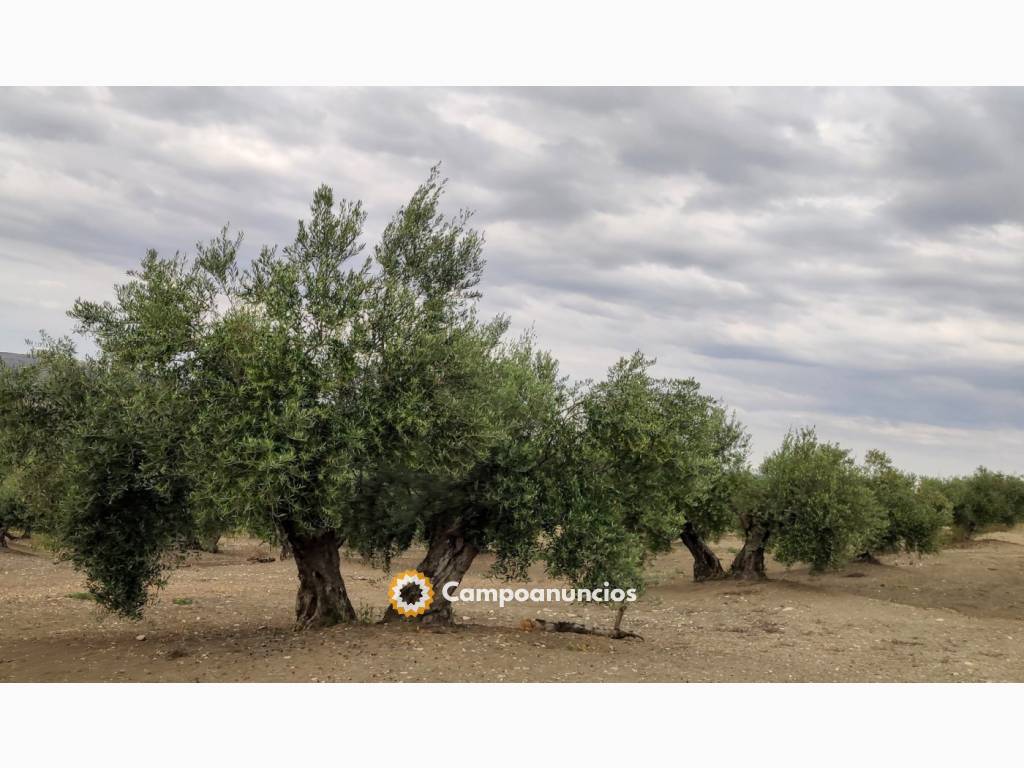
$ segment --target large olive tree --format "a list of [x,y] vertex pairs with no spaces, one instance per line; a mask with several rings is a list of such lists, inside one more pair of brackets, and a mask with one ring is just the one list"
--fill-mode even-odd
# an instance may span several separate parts
[[231,305],[201,345],[201,415],[197,453],[203,464],[194,496],[198,507],[228,510],[238,525],[287,541],[300,574],[296,616],[302,625],[324,625],[355,617],[339,569],[339,547],[345,545],[367,552],[398,529],[408,531],[400,512],[408,506],[427,463],[441,474],[459,475],[477,453],[476,414],[466,409],[479,383],[459,374],[480,365],[493,331],[478,328],[471,307],[482,267],[481,238],[467,226],[468,215],[446,218],[438,212],[443,185],[435,172],[389,223],[372,257],[362,258],[361,230],[364,217],[360,204],[342,202],[336,209],[331,191],[322,187],[315,196],[309,223],[301,223],[294,243],[280,251],[265,248],[253,265],[225,283]]
[[113,608],[137,615],[173,550],[211,527],[238,527],[290,545],[300,579],[295,612],[300,626],[325,625],[355,617],[340,571],[339,547],[371,548],[358,537],[390,524],[386,518],[367,525],[367,510],[378,510],[389,493],[400,495],[416,484],[397,480],[418,473],[429,459],[432,474],[460,476],[482,451],[474,441],[477,418],[466,411],[450,421],[435,415],[443,403],[452,414],[473,400],[448,364],[454,359],[478,366],[495,331],[476,324],[471,305],[482,265],[480,237],[467,226],[468,215],[445,218],[438,212],[443,184],[435,172],[395,217],[372,256],[362,255],[362,205],[336,200],[327,186],[316,190],[309,219],[299,223],[294,241],[282,249],[265,247],[248,267],[238,263],[239,238],[222,236],[198,248],[195,257],[148,255],[110,302],[77,301],[71,313],[100,350],[96,360],[65,365],[85,378],[84,403],[70,418],[76,428],[61,431],[42,407],[36,434],[57,444],[66,470],[40,486],[52,489],[77,527],[64,527],[63,545],[86,570],[96,592]]

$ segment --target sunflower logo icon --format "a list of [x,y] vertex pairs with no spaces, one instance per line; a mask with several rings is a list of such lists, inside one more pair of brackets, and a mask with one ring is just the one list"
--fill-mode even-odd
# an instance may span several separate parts
[[434,592],[430,579],[420,572],[412,570],[397,574],[390,583],[388,592],[390,604],[398,614],[406,618],[423,615],[433,602]]

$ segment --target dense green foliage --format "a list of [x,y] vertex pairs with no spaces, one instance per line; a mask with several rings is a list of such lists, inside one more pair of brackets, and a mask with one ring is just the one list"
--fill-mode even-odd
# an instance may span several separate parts
[[73,345],[66,339],[56,340],[44,336],[34,354],[36,364],[14,369],[0,367],[0,465],[5,473],[16,473],[21,494],[31,515],[49,517],[50,511],[58,507],[63,489],[60,482],[63,462],[64,438],[83,409],[88,368],[75,359]]
[[953,524],[961,537],[968,538],[988,527],[1000,525],[1011,525],[1024,520],[1024,478],[988,470],[980,466],[972,475],[950,479],[941,483],[941,490],[952,503]]
[[101,604],[126,615],[137,616],[145,603],[147,587],[159,583],[168,562],[163,555],[176,549],[186,539],[191,523],[186,502],[187,487],[181,472],[183,446],[174,427],[181,422],[180,400],[161,378],[147,378],[101,360],[77,361],[68,342],[49,340],[36,353],[38,363],[4,376],[3,437],[5,454],[15,460],[26,511],[35,525],[51,534],[65,556],[86,573],[90,589]]
[[922,484],[914,475],[900,471],[883,451],[871,450],[865,456],[864,469],[868,484],[884,514],[884,525],[866,548],[866,552],[875,553],[903,550],[922,553],[938,550],[941,531],[952,522],[950,502],[938,489]]
[[366,265],[349,263],[358,257],[360,228],[364,217],[358,205],[342,203],[335,214],[332,193],[322,187],[315,196],[310,223],[300,223],[295,242],[281,251],[265,247],[249,269],[239,272],[235,264],[235,242],[225,238],[213,242],[204,253],[209,263],[222,265],[224,309],[200,328],[196,345],[196,409],[190,455],[193,481],[192,502],[198,515],[208,518],[223,514],[229,523],[269,539],[302,539],[340,530],[356,483],[355,463],[361,449],[359,390],[354,386],[367,337],[364,321]]
[[605,582],[624,589],[644,587],[644,568],[651,556],[669,549],[688,519],[709,535],[719,535],[730,524],[732,487],[746,459],[746,435],[715,401],[701,393],[694,380],[660,380],[650,377],[651,360],[638,353],[613,365],[606,379],[586,389],[568,423],[560,471],[561,512],[550,520],[550,545],[545,553],[550,572],[581,587],[598,588]]
[[692,379],[662,381],[660,394],[666,429],[676,444],[671,471],[666,479],[671,490],[673,506],[702,538],[714,540],[735,527],[736,515],[733,502],[748,465],[749,437],[740,423],[714,398],[701,392],[699,383]]
[[363,413],[375,415],[364,427],[367,440],[358,502],[349,521],[347,537],[353,547],[386,563],[419,537],[428,541],[450,530],[478,549],[491,548],[498,554],[498,570],[520,572],[530,560],[538,527],[539,474],[546,437],[559,411],[562,395],[554,359],[534,349],[533,340],[506,341],[507,318],[479,322],[474,311],[482,265],[482,238],[469,227],[467,213],[447,220],[439,212],[441,188],[434,174],[389,223],[374,254],[381,272],[374,288],[371,322],[372,358],[365,381]]
[[592,588],[602,586],[605,581],[624,589],[643,585],[643,566],[650,552],[665,551],[683,523],[671,507],[664,479],[668,459],[661,419],[648,370],[652,361],[639,354],[620,361],[610,369],[606,380],[588,388],[575,408],[560,445],[559,514],[549,521],[551,541],[545,553],[551,575],[568,578],[575,586]]
[[780,448],[766,458],[759,469],[763,479],[757,511],[770,532],[769,548],[781,563],[807,562],[814,571],[835,567],[866,548],[879,534],[884,525],[883,513],[849,452],[836,444],[819,441],[813,429],[803,429],[786,435]]
[[150,585],[160,584],[171,553],[185,545],[192,525],[187,504],[188,485],[181,471],[183,447],[172,425],[180,424],[180,400],[160,379],[148,381],[128,371],[98,363],[90,365],[88,387],[82,410],[65,439],[61,468],[63,491],[53,532],[73,563],[87,574],[89,589],[101,604],[131,617],[141,613]]
[[6,474],[0,475],[0,546],[5,546],[7,537],[11,529],[18,528],[23,530],[27,527],[31,527],[31,519],[28,506],[20,489],[20,482],[18,474],[13,471],[7,471]]
[[503,321],[447,341],[448,353],[440,359],[444,372],[430,389],[431,402],[422,407],[431,427],[418,437],[419,454],[404,462],[399,471],[379,473],[372,504],[362,508],[353,539],[365,554],[387,558],[408,548],[418,536],[429,541],[442,532],[456,532],[478,550],[490,549],[496,556],[495,572],[511,577],[521,576],[536,556],[538,534],[551,501],[549,488],[550,454],[566,394],[551,356],[535,350],[529,338],[502,343]]

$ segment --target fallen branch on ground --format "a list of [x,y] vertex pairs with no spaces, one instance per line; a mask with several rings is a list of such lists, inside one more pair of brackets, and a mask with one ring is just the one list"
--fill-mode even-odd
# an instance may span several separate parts
[[542,619],[524,619],[520,626],[525,630],[531,631],[536,630],[551,632],[567,632],[608,637],[612,639],[637,639],[643,641],[642,637],[638,634],[620,629],[624,607],[620,607],[614,626],[610,629],[591,628],[577,622],[565,621],[549,621]]

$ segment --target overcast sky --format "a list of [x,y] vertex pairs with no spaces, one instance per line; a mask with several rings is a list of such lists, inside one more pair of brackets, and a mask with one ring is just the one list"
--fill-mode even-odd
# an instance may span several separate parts
[[151,246],[168,254],[209,238],[226,222],[246,232],[247,258],[262,244],[288,242],[318,183],[327,182],[340,196],[362,199],[370,211],[368,241],[439,160],[449,180],[448,209],[472,208],[487,240],[484,311],[508,313],[518,328],[532,327],[572,377],[598,377],[618,357],[640,348],[657,358],[660,375],[694,376],[735,410],[752,432],[755,460],[776,446],[789,426],[816,425],[821,435],[857,451],[880,446],[910,470],[942,474],[966,472],[979,465],[1024,472],[1024,90],[728,90],[722,89],[374,90],[54,90],[0,89],[0,350],[21,352],[38,331],[70,332],[64,312],[76,297],[109,298],[112,286]]

